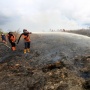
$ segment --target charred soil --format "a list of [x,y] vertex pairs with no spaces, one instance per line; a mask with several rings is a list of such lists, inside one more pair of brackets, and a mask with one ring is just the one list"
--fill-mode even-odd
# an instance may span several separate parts
[[[42,57],[44,55],[43,52],[40,51],[35,49],[31,46],[32,48],[30,53],[24,54],[23,55],[23,50],[19,48],[17,51],[13,52],[11,50],[1,43],[0,44],[0,90],[90,90],[90,55],[88,55],[76,56],[72,58],[68,58],[63,54],[61,52],[60,57],[61,56],[60,58],[58,52],[53,54],[50,53],[51,57],[47,56],[49,58],[47,59],[46,57],[46,59]],[[73,61],[69,63],[68,61]],[[55,57],[57,58],[54,58]]]

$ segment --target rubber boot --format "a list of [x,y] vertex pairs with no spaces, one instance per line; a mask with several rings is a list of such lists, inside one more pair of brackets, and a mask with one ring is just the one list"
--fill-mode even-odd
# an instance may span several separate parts
[[30,49],[27,49],[27,52],[30,52]]
[[26,54],[26,49],[24,49],[24,54]]

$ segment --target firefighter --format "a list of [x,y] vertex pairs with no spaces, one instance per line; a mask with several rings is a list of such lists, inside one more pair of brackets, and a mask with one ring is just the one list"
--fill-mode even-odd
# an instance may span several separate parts
[[1,35],[2,41],[4,44],[7,44],[6,39],[6,35],[2,33]]
[[33,33],[29,32],[25,29],[23,29],[23,32],[20,36],[17,42],[18,45],[19,42],[21,37],[25,38],[24,39],[24,44],[25,46],[24,51],[24,55],[26,52],[30,52],[30,42],[31,42],[30,38],[30,34],[31,34]]
[[16,38],[14,34],[12,33],[14,32],[9,32],[7,36],[9,41],[10,42],[12,51],[15,51],[16,50],[16,46],[15,41],[16,43]]

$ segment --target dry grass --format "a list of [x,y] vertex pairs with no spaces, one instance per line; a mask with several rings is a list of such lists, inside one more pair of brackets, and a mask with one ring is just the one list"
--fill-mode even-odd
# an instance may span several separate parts
[[90,30],[88,29],[82,29],[80,30],[72,30],[67,32],[72,33],[74,33],[83,35],[90,36]]

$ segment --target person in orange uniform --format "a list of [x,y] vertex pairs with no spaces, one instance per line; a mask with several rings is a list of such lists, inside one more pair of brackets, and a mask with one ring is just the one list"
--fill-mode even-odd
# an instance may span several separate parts
[[31,42],[30,38],[30,34],[31,34],[33,33],[29,32],[25,29],[23,29],[23,32],[20,36],[18,40],[17,45],[19,42],[21,37],[25,38],[24,39],[25,48],[24,49],[24,55],[26,52],[30,52],[30,42]]
[[9,32],[7,36],[9,41],[10,42],[12,51],[15,51],[16,50],[16,46],[15,41],[16,43],[16,38],[14,34],[12,33],[14,32]]

